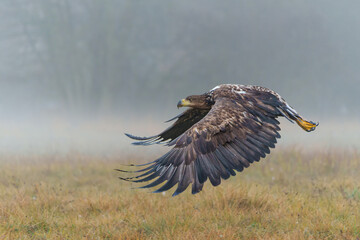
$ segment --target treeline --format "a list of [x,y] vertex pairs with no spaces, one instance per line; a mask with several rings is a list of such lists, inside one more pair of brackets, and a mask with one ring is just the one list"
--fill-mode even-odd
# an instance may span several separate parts
[[[3,81],[27,82],[27,89],[42,96],[45,101],[51,101],[70,111],[122,111],[125,105],[147,107],[149,101],[154,101],[166,107],[173,104],[168,101],[188,94],[201,93],[220,83],[236,83],[264,85],[278,91],[296,106],[310,106],[315,111],[328,111],[335,107],[347,110],[348,106],[355,103],[345,96],[360,90],[358,85],[354,86],[353,69],[344,63],[344,54],[334,34],[337,30],[326,24],[330,19],[319,12],[321,5],[299,1],[271,3],[267,1],[197,1],[179,1],[91,0],[83,1],[61,0],[38,0],[26,1],[5,0],[0,3],[2,11],[2,28],[6,29],[1,37],[3,52],[7,53],[6,64],[0,67],[6,77]],[[334,89],[346,86],[348,92],[337,95]]]

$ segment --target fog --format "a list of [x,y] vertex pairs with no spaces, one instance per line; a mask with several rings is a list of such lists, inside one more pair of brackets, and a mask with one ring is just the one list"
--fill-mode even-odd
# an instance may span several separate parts
[[0,7],[0,153],[57,152],[79,151],[95,154],[122,154],[139,151],[122,133],[129,132],[139,135],[151,135],[168,126],[162,123],[180,112],[176,107],[178,100],[192,94],[201,94],[222,83],[230,83],[260,85],[273,89],[285,98],[299,113],[312,120],[321,122],[318,130],[309,134],[292,124],[282,120],[283,137],[279,145],[286,146],[294,144],[301,148],[342,146],[360,148],[360,98],[358,94],[360,90],[360,26],[360,1],[299,1],[236,0],[220,1],[200,0],[196,1],[126,0],[89,0],[85,1],[55,0],[1,0]]

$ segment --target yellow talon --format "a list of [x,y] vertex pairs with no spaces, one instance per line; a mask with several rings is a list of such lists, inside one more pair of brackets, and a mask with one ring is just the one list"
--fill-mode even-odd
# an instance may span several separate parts
[[296,121],[299,126],[303,129],[308,132],[315,130],[315,129],[318,125],[318,122],[317,124],[313,122],[304,120],[301,118],[297,118]]

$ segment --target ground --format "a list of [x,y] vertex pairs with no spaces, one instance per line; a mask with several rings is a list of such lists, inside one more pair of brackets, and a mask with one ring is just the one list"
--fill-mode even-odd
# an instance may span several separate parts
[[0,167],[0,239],[149,239],[356,239],[360,237],[360,154],[355,150],[341,150],[305,151],[295,148],[276,148],[271,155],[214,188],[207,182],[202,192],[191,196],[190,189],[176,197],[171,197],[173,189],[166,193],[154,194],[145,189],[134,189],[137,185],[121,181],[117,178],[120,174],[112,169],[119,168],[121,163],[132,161],[143,162],[155,158],[157,154],[149,156],[145,159],[93,157],[75,153],[66,155],[49,154],[24,156],[1,156]]

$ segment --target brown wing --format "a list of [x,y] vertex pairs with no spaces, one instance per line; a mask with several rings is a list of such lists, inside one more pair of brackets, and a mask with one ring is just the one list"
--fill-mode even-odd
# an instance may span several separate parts
[[168,122],[177,119],[174,124],[165,130],[161,133],[157,135],[149,137],[139,137],[131,135],[126,133],[125,135],[133,139],[139,141],[132,144],[137,145],[149,145],[159,143],[163,143],[175,139],[182,134],[192,126],[204,117],[210,110],[196,109],[191,108],[185,111],[179,115],[167,121]]
[[[147,188],[156,186],[165,182],[156,192],[161,192],[169,189],[178,184],[177,188],[173,195],[174,196],[182,192],[192,183],[192,193],[194,194],[201,191],[204,183],[208,177],[213,186],[218,186],[221,182],[221,178],[226,179],[236,174],[234,170],[241,171],[255,161],[259,161],[261,157],[270,152],[269,148],[275,147],[276,139],[280,137],[279,132],[279,122],[275,119],[278,115],[278,112],[271,112],[275,108],[268,104],[254,98],[252,103],[240,99],[224,98],[219,98],[207,115],[182,134],[177,138],[171,141],[169,145],[174,145],[173,149],[160,158],[152,162],[150,166],[135,172],[146,172],[132,178],[120,178],[127,181],[137,182],[154,181],[141,188]],[[257,102],[263,106],[259,107]]]

